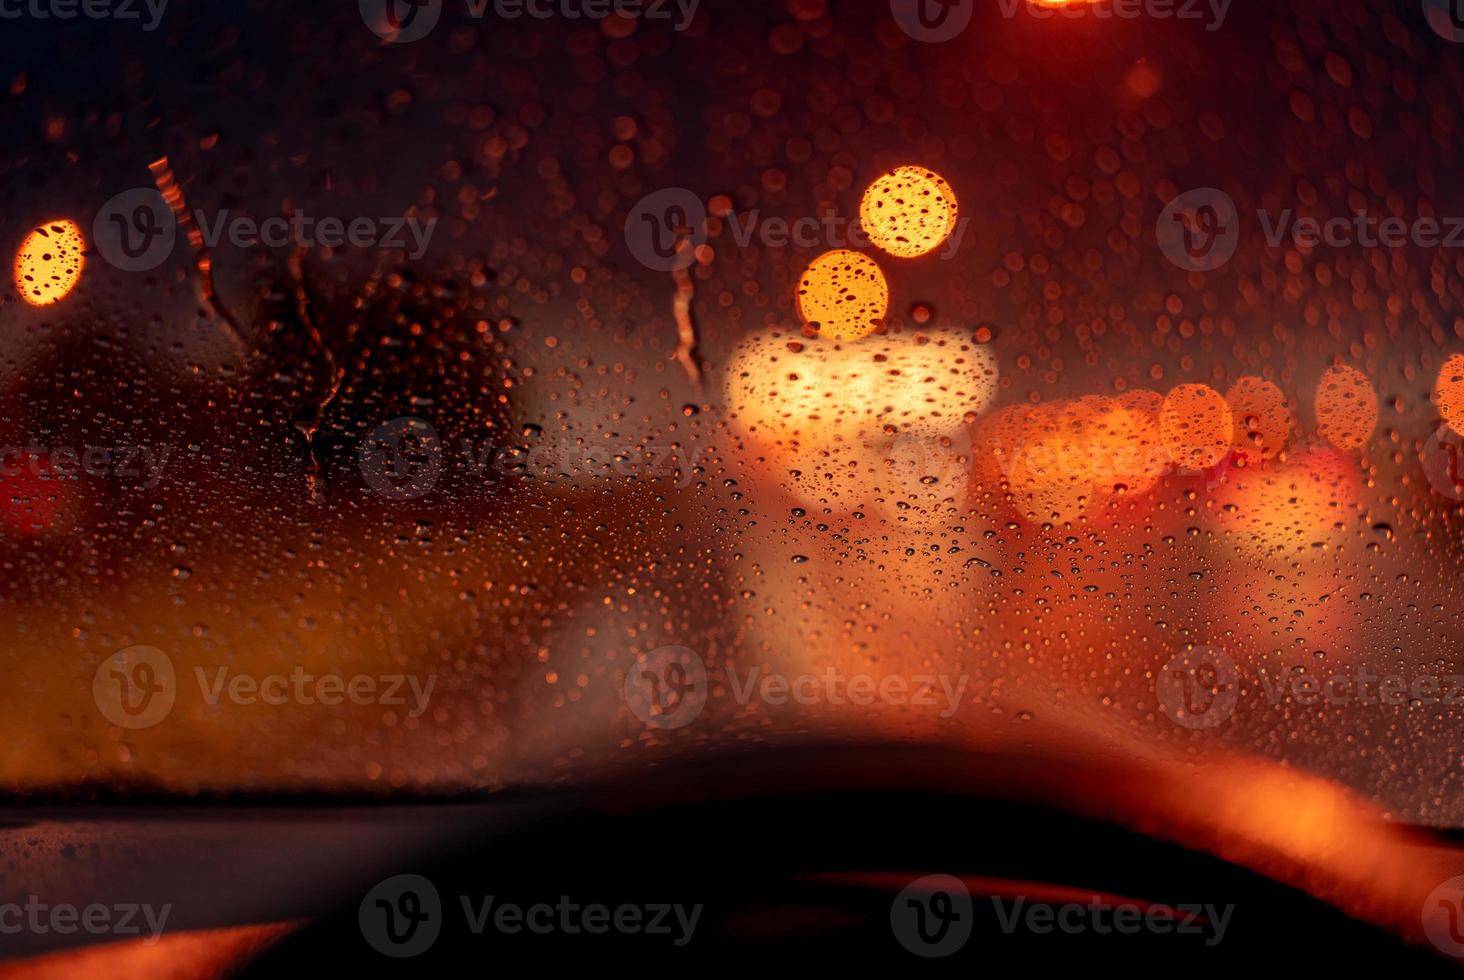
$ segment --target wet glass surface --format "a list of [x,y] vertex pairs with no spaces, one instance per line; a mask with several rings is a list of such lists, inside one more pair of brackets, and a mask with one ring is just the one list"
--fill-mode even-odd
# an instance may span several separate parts
[[[157,24],[19,21],[5,39],[0,215],[15,260],[1,307],[0,770],[10,791],[415,793],[554,781],[700,746],[824,734],[1121,753],[1181,767],[1255,754],[1336,780],[1406,821],[1464,823],[1458,788],[1460,441],[1464,423],[1464,195],[1455,179],[1464,49],[1413,3],[1244,5],[1217,24],[984,6],[957,36],[932,44],[883,4],[702,2],[692,18],[478,18],[451,2],[420,40],[382,38],[353,5],[172,4]],[[78,233],[87,243],[80,269],[57,249]]]

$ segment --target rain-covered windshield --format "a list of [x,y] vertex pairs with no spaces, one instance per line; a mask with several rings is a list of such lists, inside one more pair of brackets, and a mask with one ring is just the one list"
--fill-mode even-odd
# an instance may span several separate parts
[[1122,751],[1181,766],[1255,754],[1339,781],[1404,820],[1464,824],[1456,761],[1464,676],[1459,594],[1464,398],[1464,194],[1457,179],[1464,34],[1448,3],[834,2],[463,3],[170,2],[65,19],[31,11],[5,21],[0,213],[10,254],[0,375],[0,770],[10,791],[433,793],[547,781],[708,745],[803,736],[1061,744],[1074,753]]

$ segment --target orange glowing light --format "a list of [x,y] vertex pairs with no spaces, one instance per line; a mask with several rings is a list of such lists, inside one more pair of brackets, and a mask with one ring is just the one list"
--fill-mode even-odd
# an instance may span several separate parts
[[1248,376],[1238,379],[1224,396],[1233,413],[1235,425],[1232,445],[1239,455],[1261,460],[1272,459],[1287,447],[1295,425],[1295,418],[1285,394],[1274,384],[1259,377]]
[[28,959],[7,963],[7,975],[15,978],[46,977],[55,980],[88,980],[99,975],[111,976],[116,980],[137,980],[167,976],[223,976],[237,971],[256,954],[277,942],[302,925],[303,920],[277,923],[176,931],[146,939],[132,939],[47,953]]
[[1059,403],[1047,405],[1036,405],[1017,414],[1022,428],[1017,430],[1018,440],[1014,458],[1017,464],[1009,468],[1013,487],[1020,490],[1036,489],[1066,491],[1071,495],[1087,497],[1092,480],[1092,462],[1085,450],[1086,431],[1093,412],[1092,407],[1074,403]]
[[1118,396],[1117,403],[1133,421],[1137,437],[1138,466],[1129,474],[1129,494],[1140,495],[1151,490],[1168,469],[1171,461],[1161,433],[1159,418],[1164,399],[1158,392],[1142,389],[1132,389]]
[[1441,417],[1456,433],[1464,433],[1464,354],[1454,354],[1447,359],[1439,371],[1434,387],[1433,396]]
[[1092,408],[1060,403],[1013,406],[1000,413],[981,429],[982,448],[978,456],[977,480],[985,487],[1006,485],[1019,512],[1042,521],[1056,515],[1077,516],[1095,497],[1091,462],[1084,447],[1083,431]]
[[799,314],[804,323],[824,337],[838,341],[862,339],[872,333],[883,323],[889,304],[889,289],[885,277],[875,262],[866,256],[849,250],[835,250],[821,255],[810,265],[801,278],[797,297]]
[[749,472],[779,484],[808,503],[851,509],[883,500],[938,499],[954,494],[969,481],[969,426],[996,398],[1000,371],[989,347],[973,344],[962,331],[932,331],[918,336],[892,335],[853,345],[775,335],[754,336],[743,341],[729,358],[723,392],[731,413],[731,431],[746,450]]
[[1168,463],[1158,441],[1157,425],[1135,400],[1132,410],[1113,398],[1093,395],[1062,403],[1015,406],[1000,413],[977,428],[974,476],[979,486],[988,489],[1005,484],[1020,510],[1046,519],[1052,515],[1070,515],[1117,498],[1134,497],[1149,492]]
[[1075,473],[1085,477],[1096,494],[1121,494],[1127,492],[1134,479],[1144,468],[1139,448],[1141,443],[1141,429],[1138,420],[1112,399],[1095,395],[1081,398],[1065,407],[1063,414],[1064,427],[1086,465],[1075,468]]
[[973,477],[977,486],[987,490],[994,490],[1005,484],[1016,487],[1029,478],[1025,472],[1025,459],[1019,451],[1024,424],[1024,414],[1042,406],[1017,405],[1005,408],[985,416],[978,421],[973,431]]
[[83,273],[85,244],[80,227],[70,220],[61,219],[41,225],[26,237],[17,251],[14,267],[14,282],[23,299],[32,306],[46,306],[59,302],[73,290]]
[[1315,411],[1320,433],[1330,443],[1340,449],[1358,449],[1365,444],[1376,426],[1379,415],[1379,399],[1367,377],[1355,368],[1339,365],[1328,370],[1318,384],[1315,396]]
[[1214,490],[1212,502],[1220,527],[1240,534],[1237,544],[1258,555],[1274,549],[1292,549],[1307,553],[1315,543],[1339,540],[1350,525],[1361,491],[1358,466],[1333,448],[1315,447],[1294,454],[1288,461],[1264,467],[1230,470],[1225,481]]
[[910,258],[928,253],[943,243],[956,227],[958,209],[955,194],[943,177],[922,167],[902,166],[876,179],[865,192],[860,207],[861,225],[873,244],[895,257]]
[[1205,384],[1183,384],[1173,389],[1164,399],[1159,415],[1161,437],[1175,463],[1181,467],[1192,470],[1204,470],[1220,462],[1229,450],[1234,433],[1234,422],[1230,406],[1219,392]]

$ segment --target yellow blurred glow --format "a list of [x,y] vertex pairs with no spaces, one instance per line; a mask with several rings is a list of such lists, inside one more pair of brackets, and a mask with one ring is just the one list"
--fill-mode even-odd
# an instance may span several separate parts
[[889,289],[883,273],[871,258],[849,250],[835,250],[821,255],[810,265],[801,278],[798,293],[798,311],[803,322],[822,336],[837,341],[862,339],[872,333],[883,324],[889,302]]
[[81,277],[84,264],[85,243],[79,226],[66,218],[44,224],[30,233],[17,250],[14,266],[14,280],[21,297],[32,306],[46,306],[59,302],[71,292]]
[[954,192],[943,177],[927,169],[913,166],[902,166],[876,179],[865,192],[860,205],[860,223],[874,245],[896,257],[909,258],[926,254],[940,245],[956,227],[958,207]]
[[1448,358],[1440,369],[1433,390],[1433,396],[1441,417],[1456,433],[1464,433],[1464,354],[1454,354]]
[[748,443],[750,463],[761,457],[770,466],[767,476],[812,503],[861,505],[882,497],[906,500],[931,494],[944,498],[969,479],[969,426],[994,400],[999,375],[991,350],[957,332],[935,331],[918,335],[890,335],[847,348],[821,339],[763,336],[745,340],[733,354],[724,377],[724,393],[734,432]]
[[1234,416],[1235,425],[1232,445],[1238,454],[1254,459],[1272,459],[1287,447],[1295,425],[1295,418],[1285,394],[1274,384],[1259,377],[1247,376],[1237,380],[1226,394],[1225,398]]
[[1234,432],[1234,422],[1229,404],[1217,391],[1205,384],[1182,384],[1171,390],[1162,403],[1159,414],[1160,434],[1171,457],[1178,466],[1192,470],[1204,470],[1220,462],[1229,450]]
[[1318,384],[1315,397],[1315,411],[1320,433],[1330,443],[1340,449],[1358,449],[1365,444],[1376,426],[1379,415],[1378,397],[1366,376],[1356,369],[1348,366],[1338,366],[1328,370]]

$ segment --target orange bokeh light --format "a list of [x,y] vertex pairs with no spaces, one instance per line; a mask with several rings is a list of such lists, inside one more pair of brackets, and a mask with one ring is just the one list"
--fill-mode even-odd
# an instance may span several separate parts
[[861,226],[874,245],[896,257],[911,258],[926,254],[939,246],[957,226],[958,208],[955,194],[943,176],[921,167],[902,166],[876,179],[865,192],[860,205]]
[[1379,416],[1379,400],[1368,378],[1354,367],[1338,366],[1328,370],[1318,384],[1315,397],[1315,411],[1320,433],[1328,442],[1340,449],[1359,449],[1365,444],[1376,426]]
[[1306,553],[1314,543],[1340,538],[1349,527],[1362,489],[1357,465],[1333,448],[1313,447],[1292,455],[1285,463],[1231,470],[1212,496],[1219,526],[1244,536],[1239,543],[1259,552],[1288,548]]
[[1454,354],[1448,358],[1440,369],[1434,387],[1433,396],[1441,418],[1457,433],[1464,433],[1464,354]]
[[775,335],[749,337],[731,353],[723,383],[730,424],[749,477],[776,486],[805,503],[849,511],[871,508],[901,521],[922,519],[914,510],[928,511],[965,492],[971,476],[970,426],[996,398],[999,376],[995,355],[959,331],[933,331],[925,334],[875,337],[856,345]]
[[837,341],[862,339],[872,333],[883,324],[889,306],[889,288],[884,275],[876,263],[865,255],[847,250],[834,250],[819,256],[806,270],[800,280],[797,298],[799,314],[805,324],[822,336]]
[[1233,447],[1239,455],[1252,459],[1266,460],[1273,458],[1286,449],[1295,426],[1295,416],[1285,395],[1275,384],[1256,376],[1245,376],[1237,380],[1224,396],[1234,415]]
[[1192,470],[1203,470],[1218,464],[1230,449],[1235,425],[1230,405],[1217,391],[1205,384],[1182,384],[1171,390],[1164,400],[1159,412],[1160,432],[1164,444],[1177,465]]
[[1164,399],[1158,392],[1144,389],[1131,389],[1118,396],[1117,403],[1132,419],[1138,434],[1138,467],[1129,474],[1131,495],[1139,495],[1150,491],[1168,469],[1171,461],[1161,433],[1159,418]]
[[14,266],[14,280],[21,297],[32,306],[47,306],[61,301],[74,289],[83,272],[85,243],[79,226],[66,218],[42,224],[28,235],[17,250]]
[[981,426],[977,434],[976,474],[977,484],[988,489],[1005,484],[1023,510],[1045,519],[1053,515],[1071,516],[1097,502],[1141,495],[1151,490],[1169,463],[1158,438],[1156,418],[1144,410],[1144,400],[1133,397],[1128,405],[1117,399],[1094,395],[1056,404],[1020,405],[1006,409]]

